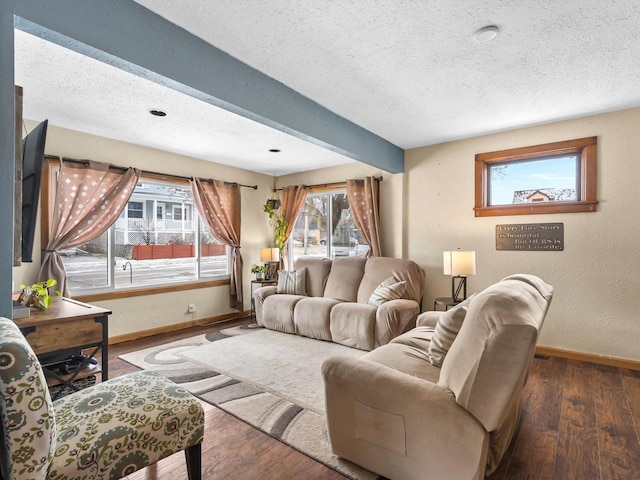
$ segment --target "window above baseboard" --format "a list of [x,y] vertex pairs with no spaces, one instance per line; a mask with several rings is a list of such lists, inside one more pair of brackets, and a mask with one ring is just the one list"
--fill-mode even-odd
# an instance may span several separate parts
[[478,154],[475,158],[475,217],[492,216],[587,212],[594,212],[598,203],[597,196],[597,136],[579,139]]

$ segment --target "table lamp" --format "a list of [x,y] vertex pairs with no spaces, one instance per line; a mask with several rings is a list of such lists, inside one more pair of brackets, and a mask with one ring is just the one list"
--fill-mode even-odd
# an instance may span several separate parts
[[[447,251],[443,252],[444,275],[452,275],[452,301],[459,302],[466,299],[466,275],[475,275],[476,271],[475,262],[475,251],[458,251]],[[462,296],[459,295],[462,289]]]
[[266,280],[271,280],[275,279],[277,268],[280,258],[279,248],[262,248],[260,251],[260,260],[267,265],[268,269],[266,276]]

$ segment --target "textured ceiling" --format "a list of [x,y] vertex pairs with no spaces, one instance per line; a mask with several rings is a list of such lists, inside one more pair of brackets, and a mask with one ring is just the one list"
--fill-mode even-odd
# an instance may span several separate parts
[[[15,68],[16,83],[24,88],[23,118],[40,121],[46,118],[54,125],[70,129],[272,175],[278,175],[349,163],[351,159],[211,105],[26,33],[15,30]],[[168,116],[160,118],[150,115],[147,111],[158,108],[166,112]],[[271,148],[280,149],[280,153],[270,153]]]
[[[532,2],[497,0],[470,0],[462,2],[435,0],[271,0],[265,3],[249,0],[136,0],[140,4],[330,110],[405,149],[494,132],[640,105],[640,1],[584,1],[539,0]],[[49,101],[46,109],[28,104],[33,100],[25,94],[25,112],[44,113],[54,124],[271,174],[281,174],[347,162],[347,158],[265,127],[63,49],[33,63],[33,37],[16,32],[16,78],[38,91],[50,83],[52,89],[39,102]],[[473,41],[473,32],[493,23],[502,30],[496,39],[483,44]],[[64,77],[51,81],[56,70],[68,71],[68,61],[79,77],[77,85]],[[146,109],[166,105],[171,114],[163,120],[146,115]],[[62,95],[85,95],[72,109]],[[279,164],[265,150],[282,147]],[[44,77],[38,74],[45,66],[49,68]]]

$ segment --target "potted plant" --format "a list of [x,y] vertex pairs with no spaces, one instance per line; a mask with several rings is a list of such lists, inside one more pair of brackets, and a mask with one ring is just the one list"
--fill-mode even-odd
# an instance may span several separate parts
[[280,205],[280,201],[276,199],[268,199],[263,208],[264,212],[268,214],[270,223],[274,231],[274,244],[280,251],[281,256],[285,254],[286,243],[287,239],[285,235],[285,231],[287,227],[287,223],[284,219],[284,214],[276,211]]
[[256,280],[263,280],[268,271],[268,267],[265,265],[258,265],[254,264],[251,269],[251,273],[254,273],[256,276]]
[[[53,303],[53,299],[48,290],[58,284],[56,279],[51,278],[45,281],[36,283],[29,286],[21,285],[21,292],[18,298],[18,302],[28,307],[33,307],[46,310]],[[59,296],[61,296],[60,291],[54,292]]]

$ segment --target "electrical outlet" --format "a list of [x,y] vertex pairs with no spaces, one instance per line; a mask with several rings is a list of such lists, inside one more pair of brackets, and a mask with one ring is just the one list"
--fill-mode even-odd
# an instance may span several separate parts
[[187,311],[189,313],[194,313],[196,310],[195,305],[193,304],[188,304]]

